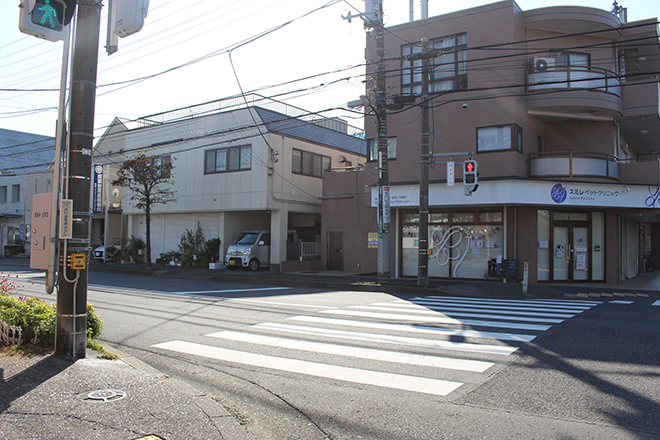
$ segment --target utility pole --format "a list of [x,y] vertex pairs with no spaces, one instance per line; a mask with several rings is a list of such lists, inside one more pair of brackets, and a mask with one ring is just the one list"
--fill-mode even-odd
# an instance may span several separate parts
[[410,55],[408,58],[411,62],[415,60],[421,60],[422,64],[421,90],[422,105],[421,128],[420,176],[419,219],[418,258],[418,286],[424,287],[428,286],[428,216],[429,172],[430,159],[429,148],[430,131],[428,109],[428,97],[430,66],[429,59],[437,56],[438,51],[429,51],[429,42],[427,38],[421,39],[421,53]]
[[375,101],[375,108],[377,123],[378,175],[378,230],[379,234],[378,257],[378,281],[382,284],[390,283],[390,200],[388,164],[387,119],[385,104],[387,94],[385,72],[385,55],[383,9],[382,0],[373,0],[375,19],[376,66],[375,71],[375,84],[376,88]]
[[[86,323],[88,270],[90,243],[91,203],[90,198],[97,67],[101,11],[100,0],[78,0],[78,9],[74,52],[71,73],[72,81],[70,97],[71,101],[69,143],[66,159],[67,169],[63,192],[63,199],[71,200],[71,238],[64,239],[61,245],[59,267],[59,284],[57,298],[57,307],[55,353],[61,356],[86,357]],[[75,265],[72,256],[82,255],[83,259]]]

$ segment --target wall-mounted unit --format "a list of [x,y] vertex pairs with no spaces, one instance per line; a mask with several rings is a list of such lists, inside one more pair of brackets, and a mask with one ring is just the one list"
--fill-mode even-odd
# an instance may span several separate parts
[[532,60],[532,67],[534,71],[543,71],[555,66],[555,59],[548,57],[534,57]]

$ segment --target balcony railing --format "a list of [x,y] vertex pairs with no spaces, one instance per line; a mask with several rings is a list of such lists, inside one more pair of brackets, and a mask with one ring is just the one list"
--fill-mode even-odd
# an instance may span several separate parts
[[616,73],[602,68],[582,66],[567,66],[555,67],[548,67],[543,70],[536,70],[528,71],[527,89],[529,93],[538,92],[562,90],[587,90],[613,94],[620,97],[621,95],[620,85],[621,81],[619,77]]
[[571,152],[553,152],[549,153],[536,153],[528,155],[529,171],[530,178],[555,178],[559,177],[568,178],[578,177],[589,178],[603,178],[619,180],[618,165],[618,160],[616,156],[607,154],[597,153]]

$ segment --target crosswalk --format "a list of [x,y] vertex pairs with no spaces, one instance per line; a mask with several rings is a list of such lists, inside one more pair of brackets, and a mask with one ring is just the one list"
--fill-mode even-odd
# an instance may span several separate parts
[[486,379],[492,367],[506,362],[521,347],[552,327],[597,305],[599,301],[559,300],[518,300],[455,298],[427,296],[336,308],[319,308],[316,312],[288,317],[281,322],[262,322],[248,327],[242,331],[226,330],[206,334],[203,344],[180,340],[167,341],[153,345],[157,349],[274,371],[286,372],[364,385],[370,385],[445,397],[466,383],[478,383]]

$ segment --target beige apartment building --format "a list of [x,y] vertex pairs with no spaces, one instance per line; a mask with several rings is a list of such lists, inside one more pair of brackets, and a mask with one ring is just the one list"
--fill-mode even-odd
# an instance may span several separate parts
[[[510,280],[520,281],[525,261],[529,266],[529,282],[619,282],[642,272],[644,257],[650,250],[660,259],[660,45],[657,18],[626,23],[625,11],[609,11],[586,7],[551,7],[524,11],[513,1],[500,2],[386,28],[385,36],[387,103],[373,102],[372,81],[368,81],[366,95],[375,105],[384,104],[387,108],[389,186],[391,207],[391,273],[394,278],[415,277],[418,275],[421,115],[428,111],[430,160],[429,164],[428,277],[499,280],[503,263]],[[323,191],[323,268],[370,272],[378,270],[374,234],[377,232],[378,176],[376,119],[371,109],[366,108],[367,165],[363,171],[325,173]],[[478,188],[469,196],[463,181],[462,163],[470,157],[477,162]],[[422,90],[423,63],[413,55],[420,53],[423,38],[434,55],[428,60],[428,94]],[[367,36],[367,61],[373,61],[376,52],[373,33]],[[454,186],[446,162],[454,162]],[[397,109],[398,97],[408,97],[408,103]],[[373,73],[374,63],[368,63],[368,73]]]

